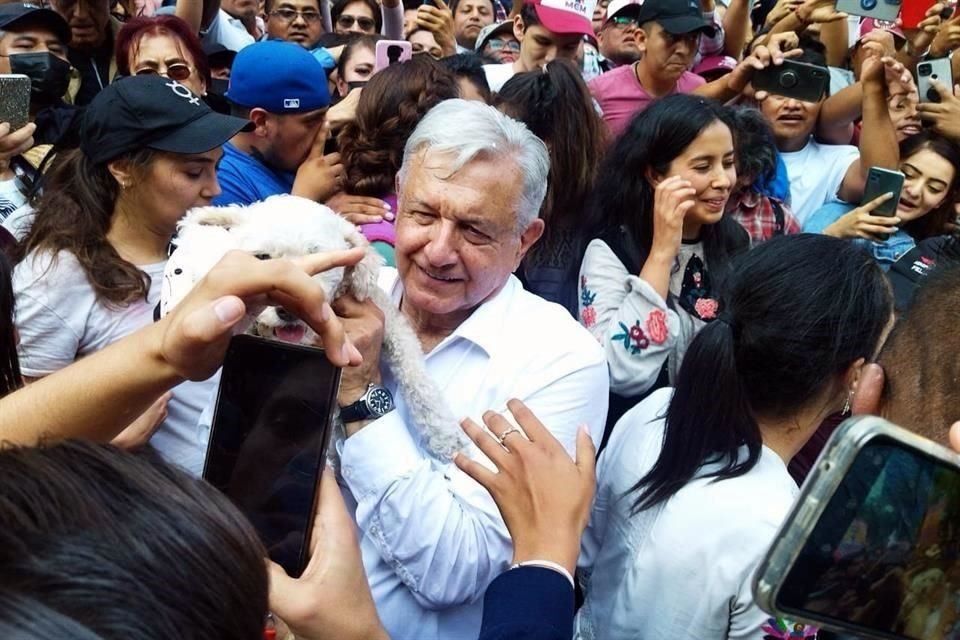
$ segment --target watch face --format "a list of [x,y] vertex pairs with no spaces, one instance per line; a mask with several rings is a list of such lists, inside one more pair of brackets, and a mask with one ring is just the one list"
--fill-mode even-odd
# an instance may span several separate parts
[[392,396],[386,389],[380,388],[373,388],[369,393],[366,402],[371,411],[376,415],[381,416],[393,410],[394,406]]

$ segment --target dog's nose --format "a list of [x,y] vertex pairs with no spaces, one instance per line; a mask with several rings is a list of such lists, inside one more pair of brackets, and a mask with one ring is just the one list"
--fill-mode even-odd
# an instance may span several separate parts
[[286,322],[292,322],[296,320],[295,316],[288,311],[282,307],[277,307],[276,312],[280,320]]

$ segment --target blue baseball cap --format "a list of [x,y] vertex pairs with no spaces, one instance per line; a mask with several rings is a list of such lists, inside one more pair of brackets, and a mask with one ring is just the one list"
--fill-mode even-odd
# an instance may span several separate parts
[[231,103],[248,108],[258,107],[275,114],[302,113],[327,107],[330,103],[326,73],[320,62],[309,52],[298,44],[279,40],[267,40],[244,47],[236,56],[232,68],[226,97]]

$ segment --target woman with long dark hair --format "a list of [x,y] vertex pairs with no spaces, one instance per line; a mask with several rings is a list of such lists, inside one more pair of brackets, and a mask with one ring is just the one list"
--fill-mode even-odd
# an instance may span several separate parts
[[[85,112],[79,149],[58,155],[48,174],[44,193],[36,203],[33,225],[16,251],[14,286],[17,303],[16,323],[20,334],[19,355],[23,373],[28,379],[46,376],[152,322],[159,301],[165,265],[178,220],[192,207],[209,205],[220,192],[216,171],[222,144],[250,123],[214,112],[185,86],[155,74],[121,79],[98,94]],[[214,383],[186,383],[177,388],[169,404],[162,397],[145,416],[143,438],[164,421],[151,443],[170,460],[199,474],[208,436],[196,426]]]
[[545,233],[526,255],[517,274],[527,289],[553,302],[563,305],[576,317],[578,310],[577,274],[585,245],[583,221],[586,213],[587,202],[594,188],[605,143],[605,131],[579,70],[566,60],[557,59],[550,62],[543,71],[521,73],[508,80],[497,96],[496,105],[499,110],[522,122],[547,145],[550,153],[550,178],[547,195],[539,216],[545,221]]
[[17,352],[17,333],[15,327],[15,301],[12,283],[12,266],[6,254],[0,249],[0,398],[14,391],[23,385]]
[[752,574],[799,491],[786,466],[828,415],[847,409],[863,365],[875,355],[892,320],[892,295],[883,273],[872,258],[847,242],[821,235],[803,234],[774,238],[738,258],[724,294],[719,318],[702,329],[689,345],[673,389],[660,389],[624,415],[599,461],[597,497],[581,555],[586,599],[577,621],[578,638],[697,638],[703,640],[762,637],[767,615],[752,601]]
[[952,233],[957,213],[955,209],[960,193],[960,147],[950,140],[929,129],[905,139],[900,143],[900,171],[904,173],[905,179],[894,216],[874,215],[873,210],[885,200],[877,199],[857,207],[843,203],[829,203],[814,213],[804,225],[803,231],[821,233],[850,240],[868,250],[886,270],[921,241]]
[[716,101],[689,95],[674,95],[659,101],[635,117],[604,162],[588,209],[587,226],[595,230],[594,238],[587,246],[579,273],[579,320],[605,346],[611,380],[611,400],[607,431],[623,413],[652,390],[673,381],[687,345],[704,325],[715,320],[720,310],[716,290],[728,270],[730,259],[750,245],[746,231],[724,211],[737,179],[730,110]]

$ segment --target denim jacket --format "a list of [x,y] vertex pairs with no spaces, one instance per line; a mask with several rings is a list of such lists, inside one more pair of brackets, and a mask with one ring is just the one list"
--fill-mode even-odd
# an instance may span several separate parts
[[[916,243],[912,236],[900,228],[886,240],[882,242],[878,242],[859,238],[851,239],[854,243],[868,250],[878,262],[884,271],[890,270],[891,265],[912,249]],[[825,205],[813,213],[803,226],[802,231],[808,233],[821,233],[830,225],[844,215],[853,210],[855,206],[847,203],[839,202],[833,202]]]

